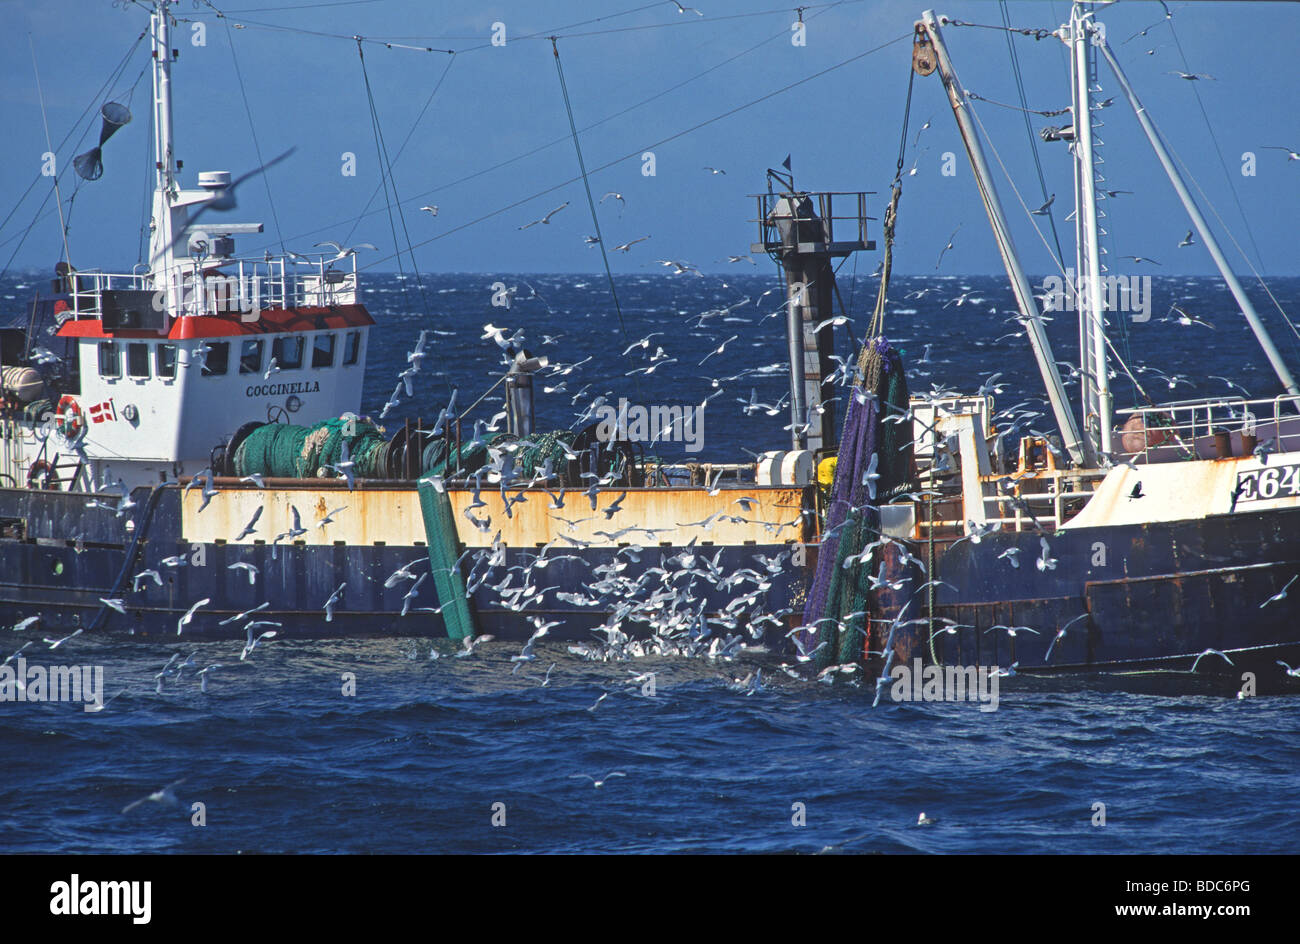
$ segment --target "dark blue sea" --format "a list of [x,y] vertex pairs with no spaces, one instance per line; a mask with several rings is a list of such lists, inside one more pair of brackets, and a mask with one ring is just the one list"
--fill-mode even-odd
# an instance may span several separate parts
[[[534,662],[512,675],[517,645],[487,642],[470,658],[455,658],[453,644],[421,638],[316,642],[270,641],[242,663],[234,643],[170,645],[78,636],[60,650],[61,664],[103,665],[109,704],[99,713],[68,704],[0,704],[0,852],[407,852],[1284,853],[1300,851],[1295,779],[1300,763],[1300,702],[1293,697],[1172,697],[1117,691],[1003,689],[998,710],[982,713],[974,703],[873,704],[868,687],[794,680],[776,669],[776,655],[721,661],[664,657],[592,663],[542,639]],[[597,394],[644,404],[697,404],[720,389],[705,411],[703,451],[688,457],[679,444],[663,447],[665,457],[733,460],[787,443],[786,416],[744,415],[740,401],[776,402],[789,387],[779,366],[784,360],[783,294],[774,272],[741,264],[729,275],[621,277],[619,318],[602,275],[370,276],[364,300],[376,318],[363,411],[377,416],[420,329],[436,331],[417,392],[384,421],[436,417],[455,386],[463,409],[500,376],[499,351],[481,327],[523,328],[529,352],[576,369],[538,382],[539,428],[566,426]],[[1008,311],[1013,305],[1002,278],[897,277],[884,334],[903,350],[914,391],[941,384],[971,393],[988,374],[1002,373],[999,407],[1041,395],[1035,364]],[[1114,343],[1131,364],[1159,368],[1137,376],[1156,401],[1231,392],[1223,377],[1262,397],[1281,390],[1225,288],[1206,278],[1155,276],[1151,320],[1113,325]],[[839,286],[852,323],[833,327],[843,357],[868,324],[876,282],[844,270]],[[206,695],[191,670],[156,693],[155,676],[175,653],[185,657],[214,664]],[[1261,292],[1251,290],[1285,357],[1300,367],[1296,337]],[[0,281],[0,311],[9,316],[42,284],[33,274]],[[1077,359],[1077,326],[1065,313],[1048,325],[1058,360]],[[1300,279],[1269,283],[1285,310],[1300,312]],[[176,800],[124,808],[172,783]],[[496,282],[517,290],[509,309],[490,304]],[[1162,319],[1174,304],[1214,327]],[[1117,407],[1140,402],[1121,377],[1115,383]],[[475,413],[486,420],[501,407],[494,393]],[[655,372],[626,376],[662,349]],[[654,671],[653,695],[632,679]],[[202,803],[207,825],[192,826],[194,803]],[[345,672],[355,677],[355,695],[343,695]],[[18,645],[0,638],[0,658]],[[646,348],[625,348],[655,331]]]

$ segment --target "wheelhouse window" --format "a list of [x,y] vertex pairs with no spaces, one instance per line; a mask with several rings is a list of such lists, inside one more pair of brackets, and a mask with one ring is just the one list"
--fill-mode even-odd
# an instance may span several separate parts
[[344,367],[356,364],[359,358],[361,335],[361,331],[352,331],[347,334],[344,347],[343,362]]
[[160,378],[173,379],[176,373],[177,355],[177,345],[168,343],[158,344],[155,353],[155,375]]
[[203,361],[202,376],[218,376],[227,374],[229,363],[229,342],[210,342],[206,344],[207,354]]
[[121,364],[120,353],[116,341],[99,342],[98,349],[99,373],[101,377],[114,378],[121,376]]
[[127,345],[127,372],[129,377],[136,378],[148,378],[150,374],[149,367],[149,345],[142,342],[134,342]]
[[336,335],[332,334],[320,334],[315,337],[311,368],[328,368],[333,366],[335,353],[335,345]]
[[263,343],[262,339],[249,339],[242,342],[239,372],[243,374],[252,374],[261,372],[262,367]]
[[288,336],[275,339],[273,347],[273,356],[278,366],[282,369],[296,369],[302,367],[304,352],[304,339],[300,336]]

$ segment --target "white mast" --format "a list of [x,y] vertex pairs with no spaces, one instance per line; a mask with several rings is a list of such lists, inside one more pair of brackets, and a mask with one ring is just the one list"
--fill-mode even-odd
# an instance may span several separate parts
[[1071,10],[1070,31],[1074,93],[1074,144],[1076,191],[1077,286],[1081,289],[1078,307],[1081,329],[1081,369],[1087,373],[1082,379],[1084,432],[1102,453],[1112,452],[1112,397],[1110,392],[1105,329],[1105,296],[1102,291],[1096,195],[1096,176],[1093,134],[1091,24],[1086,22],[1093,12],[1084,13],[1081,4],[1075,3]]
[[172,205],[176,190],[174,167],[171,78],[170,18],[167,11],[168,0],[156,0],[151,19],[156,178],[150,247],[151,268],[156,277],[170,271],[173,264],[173,249],[176,236]]
[[1020,263],[1007,221],[973,123],[969,115],[969,102],[949,58],[936,15],[931,11],[925,11],[917,25],[928,35],[936,53],[937,69],[946,91],[974,172],[977,178],[991,227],[1006,269],[1044,385],[1066,450],[1075,464],[1081,466],[1095,465],[1091,443],[1080,435],[1028,279]]
[[1129,83],[1127,77],[1103,36],[1098,36],[1097,44],[1119,83],[1124,94],[1203,243],[1235,298],[1270,363],[1285,389],[1291,394],[1300,394],[1300,388],[1223,254],[1212,232],[1182,180],[1149,115]]

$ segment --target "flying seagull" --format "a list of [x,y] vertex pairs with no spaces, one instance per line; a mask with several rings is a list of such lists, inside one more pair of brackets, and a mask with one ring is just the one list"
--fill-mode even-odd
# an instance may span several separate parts
[[960,229],[962,224],[959,225],[950,236],[937,261],[935,267],[936,271],[939,267],[945,253],[953,248],[953,240],[956,234]]
[[1288,161],[1296,161],[1300,160],[1300,152],[1287,147],[1277,146],[1262,146],[1266,149],[1273,149],[1286,151],[1288,155]]
[[224,211],[236,209],[236,190],[240,184],[253,177],[263,173],[293,154],[297,147],[291,148],[258,168],[241,176],[225,187],[214,191],[212,196],[188,220],[185,228],[180,232],[167,249],[172,249],[193,230],[195,225],[209,210]]
[[568,200],[562,204],[549,212],[541,218],[527,223],[517,228],[520,230],[524,230],[538,224],[549,224],[553,216],[570,205]]

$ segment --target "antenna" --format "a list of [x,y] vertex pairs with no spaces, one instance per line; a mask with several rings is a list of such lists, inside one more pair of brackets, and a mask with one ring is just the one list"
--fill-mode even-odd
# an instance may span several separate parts
[[[48,123],[34,45],[29,31],[28,37],[32,58],[46,142],[49,154],[54,154],[48,127]],[[72,269],[66,224],[63,211],[59,181],[59,174],[56,166],[53,178],[53,182],[64,250],[64,259],[68,264],[70,272]]]

